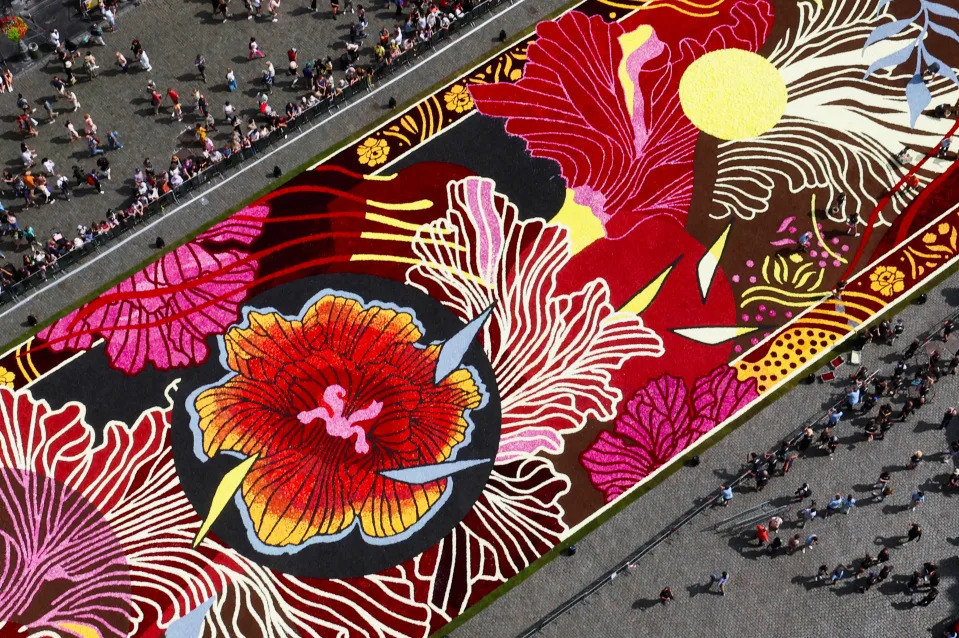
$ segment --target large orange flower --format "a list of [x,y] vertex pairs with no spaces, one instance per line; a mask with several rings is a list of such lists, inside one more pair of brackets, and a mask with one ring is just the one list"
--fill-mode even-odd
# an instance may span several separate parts
[[204,453],[210,457],[222,451],[258,456],[240,489],[256,536],[265,545],[280,547],[303,544],[311,540],[336,540],[357,525],[366,538],[386,540],[397,538],[430,515],[448,487],[445,477],[416,486],[382,476],[383,471],[433,464],[450,459],[456,447],[468,439],[469,410],[480,407],[483,395],[470,370],[461,367],[437,384],[434,380],[440,345],[418,346],[423,333],[409,312],[362,302],[350,296],[325,292],[317,301],[308,303],[300,318],[288,319],[276,312],[250,312],[244,326],[231,328],[223,339],[224,361],[231,372],[225,379],[199,393],[194,403]]

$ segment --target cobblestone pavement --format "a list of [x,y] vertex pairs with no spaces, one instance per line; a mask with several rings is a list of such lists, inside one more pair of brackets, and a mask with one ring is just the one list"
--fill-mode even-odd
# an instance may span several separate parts
[[[946,377],[933,388],[931,402],[903,424],[895,424],[884,441],[866,442],[862,433],[865,418],[846,415],[836,431],[841,444],[833,459],[817,450],[797,461],[786,478],[776,478],[759,494],[750,485],[737,493],[729,507],[710,510],[641,560],[635,568],[616,579],[537,635],[545,637],[598,636],[613,637],[766,636],[907,638],[942,635],[946,620],[959,616],[959,531],[956,527],[957,493],[944,493],[939,486],[955,465],[943,463],[948,441],[959,439],[959,418],[945,432],[938,427],[945,407],[959,405],[959,377]],[[482,638],[518,635],[633,552],[739,472],[748,453],[776,447],[781,438],[843,396],[847,378],[856,368],[846,363],[833,384],[799,385],[702,454],[702,464],[695,468],[683,468],[578,543],[576,556],[554,560],[451,634],[451,638]],[[854,493],[860,505],[847,516],[835,515],[797,530],[797,507],[784,514],[783,542],[797,532],[818,534],[820,545],[804,554],[771,558],[753,541],[755,528],[728,531],[717,524],[769,500],[768,508],[793,502],[792,493],[803,482],[808,482],[821,509],[835,493]],[[959,275],[954,274],[932,293],[925,305],[908,307],[901,312],[908,330],[894,347],[867,345],[862,363],[887,374],[912,338],[959,310]],[[861,595],[851,578],[833,587],[813,582],[818,566],[856,563],[867,551],[874,555],[884,547],[891,547],[892,578]],[[941,567],[940,597],[928,607],[914,606],[903,588],[912,572],[931,559]],[[880,504],[869,497],[880,471],[891,471],[894,493]],[[706,590],[710,574],[724,570],[732,574],[727,597]],[[931,342],[913,361],[927,361],[929,349],[953,353],[959,348],[955,334],[951,343]],[[900,546],[911,520],[920,523],[924,531],[921,541]],[[916,512],[908,511],[910,498],[917,488],[925,489],[927,500]],[[928,460],[914,471],[904,468],[917,448],[924,451]],[[658,603],[658,594],[664,586],[671,586],[677,601],[665,608]],[[893,401],[897,414],[903,398]]]
[[[190,106],[182,123],[171,120],[168,106],[155,118],[145,86],[151,76],[163,91],[173,85],[187,104],[193,87],[199,87],[210,100],[211,110],[222,119],[223,102],[228,99],[248,116],[254,108],[258,80],[267,60],[272,60],[281,79],[289,46],[297,46],[301,60],[342,53],[350,18],[331,19],[327,5],[315,14],[308,12],[309,0],[283,3],[279,23],[235,17],[226,23],[211,22],[211,4],[197,1],[149,0],[140,7],[120,15],[118,33],[105,35],[108,47],[92,47],[102,68],[100,77],[75,87],[82,107],[77,113],[61,113],[56,124],[39,124],[40,136],[27,141],[40,155],[55,160],[58,170],[68,175],[74,163],[88,170],[95,164],[79,141],[68,145],[63,124],[68,117],[80,128],[83,113],[90,113],[101,131],[118,130],[125,148],[108,153],[114,180],[104,183],[106,194],[98,196],[87,186],[74,190],[74,199],[17,213],[21,227],[32,224],[41,238],[51,228],[73,231],[77,224],[103,218],[106,209],[124,203],[133,191],[132,171],[148,155],[157,167],[165,168],[172,154],[193,142]],[[442,44],[421,63],[378,83],[373,92],[362,94],[327,119],[320,119],[287,141],[243,165],[241,171],[173,207],[138,235],[125,236],[123,245],[113,244],[101,258],[31,294],[22,303],[0,306],[0,344],[26,331],[25,319],[31,314],[43,321],[156,253],[151,246],[152,239],[162,235],[169,245],[270,184],[274,164],[287,171],[364,130],[391,112],[386,107],[391,96],[402,104],[503,46],[496,38],[502,29],[513,38],[568,4],[570,0],[514,0]],[[16,93],[0,95],[0,120],[7,129],[0,137],[0,149],[7,167],[18,168],[20,137],[15,124]],[[15,89],[34,101],[56,94],[49,82],[60,65],[54,61],[44,69],[31,70],[15,80]],[[128,51],[132,39],[138,37],[150,56],[154,73],[137,70],[125,75],[113,63],[113,50]],[[393,13],[378,3],[368,8],[369,34],[393,25]],[[282,78],[270,101],[282,105],[300,93],[286,89],[289,82]],[[246,54],[249,35],[255,35],[267,57],[250,63]],[[209,83],[205,85],[195,77],[193,59],[198,52],[206,57]],[[239,92],[228,93],[223,78],[227,67],[233,67],[240,82]],[[8,209],[18,211],[20,204],[5,193],[0,198]],[[2,238],[0,248],[15,259],[11,239]],[[224,126],[216,140],[226,139]],[[56,108],[65,108],[61,99]]]

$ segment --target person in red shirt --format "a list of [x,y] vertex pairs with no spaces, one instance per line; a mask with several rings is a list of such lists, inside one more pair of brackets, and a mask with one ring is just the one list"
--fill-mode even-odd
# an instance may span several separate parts
[[767,528],[763,524],[757,525],[756,538],[760,547],[766,545],[769,541],[769,536]]
[[167,90],[167,95],[171,101],[174,106],[179,104],[179,96],[177,92],[172,88]]

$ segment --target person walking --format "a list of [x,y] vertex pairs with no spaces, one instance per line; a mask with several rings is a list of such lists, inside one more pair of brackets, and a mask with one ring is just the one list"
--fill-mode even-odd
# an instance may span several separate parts
[[253,60],[255,56],[263,59],[264,55],[257,42],[255,37],[251,36],[248,47],[249,49],[249,60]]
[[843,504],[843,499],[840,493],[836,493],[832,499],[827,502],[827,516],[830,516],[834,514],[839,512]]
[[923,453],[921,450],[917,450],[911,457],[909,462],[906,466],[907,469],[912,470],[916,469],[920,464],[923,460]]
[[66,96],[67,102],[73,106],[72,111],[74,112],[78,111],[81,106],[77,96],[73,90],[68,90]]
[[830,576],[830,586],[837,584],[845,575],[846,571],[846,567],[842,564],[838,564]]
[[726,593],[726,587],[730,579],[729,573],[727,571],[723,571],[719,574],[712,573],[709,585],[710,588],[715,586],[720,594],[725,597]]
[[123,148],[123,144],[120,143],[119,135],[117,131],[110,131],[108,134],[108,149],[112,151],[119,150]]
[[762,547],[769,542],[769,536],[767,528],[763,524],[758,524],[756,531],[756,538],[758,547]]
[[86,182],[96,190],[99,195],[104,193],[99,177],[95,171],[90,171],[86,176]]
[[271,18],[271,22],[276,23],[278,22],[278,14],[281,3],[280,0],[269,0],[268,8],[270,13]]
[[918,542],[921,538],[922,533],[922,529],[920,525],[916,523],[911,523],[910,522],[906,540],[902,543],[914,542],[912,541]]
[[857,501],[853,495],[854,494],[850,494],[843,500],[842,508],[843,513],[848,515],[853,509],[856,505]]
[[794,493],[798,502],[802,503],[801,502],[812,494],[811,488],[804,482]]
[[768,524],[768,529],[770,532],[777,533],[782,526],[783,520],[780,516],[775,515],[770,518]]
[[227,88],[229,92],[233,92],[237,90],[237,81],[234,72],[232,68],[228,68],[225,76],[227,83]]
[[925,502],[925,495],[923,491],[919,490],[911,496],[911,504],[910,511],[916,510],[919,506]]
[[827,565],[824,564],[819,567],[816,575],[814,578],[814,582],[820,582],[828,578],[830,573]]
[[167,95],[172,103],[172,111],[171,118],[181,122],[183,118],[179,95],[173,88],[167,90]]
[[723,506],[723,507],[727,507],[729,503],[733,498],[733,488],[726,484],[722,484],[720,487],[720,497],[719,504]]
[[803,528],[812,520],[817,517],[818,513],[816,507],[816,503],[813,499],[808,507],[804,508],[799,514],[800,520],[799,527]]
[[103,17],[105,18],[110,26],[111,33],[118,31],[115,12],[108,7],[106,7],[102,12]]
[[674,597],[673,593],[669,587],[666,587],[660,592],[659,597],[660,603],[664,605],[670,602],[674,602]]
[[150,60],[145,50],[141,49],[138,57],[138,61],[142,69],[148,72],[152,71],[152,65],[150,64]]
[[50,99],[50,98],[45,98],[43,102],[43,107],[47,114],[48,119],[48,123],[56,122],[57,114]]
[[206,67],[206,62],[204,56],[201,54],[197,54],[196,59],[195,57],[194,65],[201,80],[205,83],[207,81],[205,73]]
[[787,544],[787,551],[791,554],[800,549],[803,545],[801,535],[797,533],[792,536],[789,540]]
[[802,549],[802,553],[806,553],[807,550],[810,550],[818,544],[818,536],[814,534],[810,534],[806,539],[805,544]]

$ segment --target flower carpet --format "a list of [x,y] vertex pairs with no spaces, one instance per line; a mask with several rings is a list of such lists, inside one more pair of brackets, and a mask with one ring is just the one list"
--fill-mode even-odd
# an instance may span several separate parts
[[165,255],[0,357],[0,628],[56,636],[430,636],[461,615],[768,394],[815,370],[819,359],[954,264],[959,256],[959,173],[950,141],[957,131],[959,11],[929,0],[715,0],[586,0],[401,113]]

